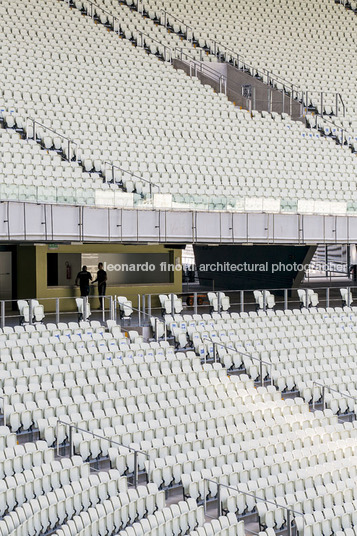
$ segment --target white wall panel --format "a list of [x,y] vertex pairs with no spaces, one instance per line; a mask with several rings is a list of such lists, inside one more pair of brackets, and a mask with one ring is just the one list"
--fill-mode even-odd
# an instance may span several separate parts
[[272,216],[273,220],[273,236],[272,236],[274,243],[290,243],[295,242],[299,240],[299,216],[294,214],[276,214]]
[[349,218],[348,219],[348,237],[350,242],[354,242],[357,243],[357,217],[351,217]]
[[177,211],[173,212],[167,211],[163,212],[165,219],[165,237],[166,241],[175,243],[176,242],[191,243],[193,240],[193,216],[192,212]]
[[108,237],[110,241],[116,241],[120,242],[122,239],[122,209],[113,209],[108,212],[109,224],[109,237]]
[[41,241],[46,240],[52,236],[48,233],[51,233],[51,227],[50,223],[51,217],[50,207],[45,205],[37,205],[28,203],[26,204],[24,216],[25,218],[25,240]]
[[248,221],[247,214],[233,214],[233,238],[235,243],[244,243],[248,242],[247,236],[248,230]]
[[345,217],[341,217],[337,216],[336,219],[336,234],[335,232],[337,242],[346,243],[348,242],[348,219]]
[[195,236],[195,241],[198,243],[207,243],[205,242],[214,243],[220,243],[221,239],[221,220],[219,212],[214,212],[210,213],[206,212],[196,212],[195,225],[196,229]]
[[155,211],[138,211],[138,241],[160,242],[160,211]]
[[234,232],[233,213],[227,213],[221,212],[220,215],[221,238],[221,243],[232,243],[233,241]]
[[311,215],[305,215],[302,217],[303,239],[303,243],[313,243],[311,244],[322,242],[324,241],[324,236],[325,232],[324,225],[324,216],[320,215],[319,216]]
[[81,241],[82,237],[81,228],[81,209],[78,207],[59,205],[52,205],[52,213],[51,217],[52,221],[52,239],[57,241],[66,240]]
[[25,240],[25,234],[26,236],[25,229],[25,203],[10,203],[9,206],[9,211],[8,216],[9,224],[10,240]]
[[138,239],[138,230],[137,211],[133,210],[122,210],[121,225],[122,241],[131,241],[136,242]]
[[248,241],[250,242],[267,243],[269,238],[273,236],[272,217],[268,214],[258,214],[252,213],[248,215]]
[[82,234],[83,240],[91,240],[95,241],[104,242],[108,241],[109,233],[109,209],[98,209],[90,207],[83,207],[83,214],[82,218],[83,224]]
[[0,203],[0,240],[9,240],[9,228],[8,221],[9,203],[5,202],[1,202],[3,203]]

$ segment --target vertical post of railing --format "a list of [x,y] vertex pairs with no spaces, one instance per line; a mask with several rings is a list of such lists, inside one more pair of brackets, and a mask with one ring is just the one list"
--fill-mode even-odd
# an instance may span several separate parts
[[87,297],[82,297],[83,311],[82,318],[83,316],[82,320],[85,321],[87,320]]
[[171,314],[174,315],[175,313],[175,302],[174,295],[172,292],[170,296],[171,302]]
[[217,507],[218,517],[221,517],[222,513],[221,496],[221,487],[220,483],[218,483],[217,488]]
[[103,295],[102,300],[102,321],[104,324],[105,320],[105,298]]
[[322,394],[321,398],[322,402],[322,409],[324,410],[326,409],[325,404],[325,386],[323,386],[322,389]]
[[221,297],[220,292],[217,292],[217,305],[218,313],[222,312],[221,311]]
[[[309,306],[309,294],[308,289],[305,289],[305,308],[308,308]],[[304,304],[303,305],[304,307]]]
[[33,302],[31,298],[29,301],[29,324],[32,325],[33,323]]
[[56,323],[58,324],[60,321],[60,302],[59,298],[56,298],[56,312],[55,310],[56,318]]
[[271,101],[270,97],[271,93],[271,89],[269,85],[268,88],[268,95],[267,93],[268,99],[267,105],[268,109],[268,111],[270,114],[272,110],[271,109]]
[[114,302],[112,294],[110,297],[110,320],[115,320],[114,306]]
[[145,325],[146,306],[146,298],[145,293],[142,297],[142,311],[143,315],[142,320],[143,325]]
[[322,118],[323,116],[323,108],[324,100],[323,93],[321,90],[320,95],[320,99],[321,112],[320,114]]
[[205,478],[204,483],[204,487],[203,485],[204,489],[203,491],[204,493],[204,499],[203,497],[204,503],[204,512],[206,515],[207,503],[207,481]]
[[37,121],[33,120],[33,138],[35,142],[36,140],[36,122]]
[[67,158],[70,163],[71,160],[71,144],[69,138],[68,141],[68,156]]
[[307,114],[308,110],[308,105],[309,107],[308,100],[308,90],[306,90],[305,98],[306,100],[305,104],[306,112]]
[[288,536],[292,536],[292,531],[291,520],[290,511],[288,508],[287,513],[287,524]]
[[137,488],[138,484],[138,453],[135,449],[134,454],[134,487]]
[[138,303],[137,307],[138,311],[138,324],[140,328],[141,326],[141,297],[139,293],[138,296]]
[[263,369],[263,361],[261,356],[260,358],[260,374],[261,382],[261,386],[264,386]]
[[[56,425],[56,451],[58,457],[59,455],[59,420],[57,420]],[[5,422],[4,423],[5,425]]]
[[159,320],[156,316],[155,319],[155,337],[157,343],[158,341],[158,322]]
[[335,98],[335,114],[337,118],[338,116],[338,94],[336,91]]
[[74,454],[73,449],[73,434],[72,425],[69,424],[69,440],[70,456],[71,458]]
[[288,308],[288,289],[284,289],[284,310],[287,310]]
[[148,314],[151,318],[152,312],[152,308],[151,304],[152,302],[152,298],[151,294],[148,295],[147,304],[147,308]]
[[244,312],[244,292],[242,289],[240,292],[240,312]]
[[326,289],[326,307],[329,307],[330,305],[330,289],[328,286]]
[[196,302],[198,302],[197,297],[197,292],[195,292],[194,295],[193,302],[194,310],[194,314],[197,314],[197,307],[198,303]]
[[1,302],[1,328],[4,328],[5,326],[5,302],[3,299]]
[[292,84],[291,88],[290,97],[290,111],[289,115],[292,116],[293,100],[293,94],[294,88]]
[[266,290],[263,290],[263,311],[266,311],[267,305],[266,294]]
[[217,345],[214,341],[213,344],[213,353],[214,363],[218,362],[217,361]]
[[285,92],[283,87],[282,92],[282,113],[285,113]]

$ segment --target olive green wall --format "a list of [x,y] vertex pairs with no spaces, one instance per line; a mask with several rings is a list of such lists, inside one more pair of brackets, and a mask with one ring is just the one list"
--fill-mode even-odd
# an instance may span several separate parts
[[[129,246],[118,244],[113,245],[103,244],[84,244],[82,245],[60,245],[55,249],[51,248],[47,245],[39,245],[35,246],[36,263],[36,291],[32,294],[39,298],[51,298],[60,297],[73,299],[63,300],[60,305],[61,311],[65,310],[72,311],[77,309],[73,298],[80,296],[78,287],[47,287],[47,253],[161,253],[168,253],[172,251],[174,259],[178,259],[181,265],[181,250],[164,248],[164,246]],[[125,296],[133,302],[133,306],[137,308],[138,294],[180,293],[182,290],[182,271],[174,271],[172,283],[164,284],[150,284],[138,285],[108,286],[106,293],[108,295]],[[50,299],[43,302],[46,311],[55,311],[55,300]],[[97,287],[95,284],[95,299],[92,306],[98,308]],[[158,299],[157,302],[153,302],[153,306],[158,305]]]

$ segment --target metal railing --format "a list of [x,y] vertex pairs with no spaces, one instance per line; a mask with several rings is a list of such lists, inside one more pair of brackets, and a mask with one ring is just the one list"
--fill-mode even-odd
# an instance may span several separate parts
[[[286,512],[286,524],[287,536],[294,536],[294,530],[293,521],[296,516],[302,516],[304,519],[304,514],[289,507],[285,505],[280,504],[276,501],[272,501],[259,496],[253,493],[249,493],[225,484],[223,484],[215,480],[205,478],[203,483],[204,489],[204,506],[205,516],[213,518],[207,512],[207,503],[208,485],[209,483],[217,485],[217,494],[218,516],[219,518],[222,514],[222,510],[221,493],[222,488],[233,491],[240,494],[253,498],[258,503],[259,501],[282,509]],[[303,526],[305,526],[305,521],[303,518]]]
[[180,47],[175,47],[175,58],[178,59],[184,63],[189,66],[190,72],[190,77],[194,76],[197,78],[199,74],[208,78],[209,78],[218,84],[219,92],[227,95],[227,78],[224,74],[220,74],[201,60],[200,61],[196,59],[189,54]]
[[[134,464],[133,483],[136,489],[137,485],[138,487],[139,473],[138,455],[144,456],[150,463],[151,460],[149,454],[142,451],[126,445],[124,445],[110,438],[95,433],[79,427],[77,424],[70,422],[63,421],[60,419],[58,419],[56,425],[56,434],[57,438],[56,445],[57,455],[60,455],[59,430],[59,424],[68,427],[69,431],[68,435],[69,441],[70,457],[73,457],[75,454],[74,450],[73,437],[73,430],[78,432],[85,433],[96,439],[107,441],[112,445],[118,447],[127,449],[130,452],[134,452]],[[150,475],[150,471],[148,471],[147,476],[147,482],[149,482]]]
[[[52,316],[54,321],[57,325],[61,320],[61,315],[66,315],[66,317],[73,315],[77,318],[81,315],[85,319],[90,320],[88,306],[92,300],[98,300],[102,296],[102,306],[94,311],[101,316],[100,317],[103,323],[108,319],[112,320],[116,320],[116,295],[111,295],[101,296],[97,295],[87,296],[83,301],[82,310],[78,310],[75,300],[82,297],[78,294],[73,296],[36,298],[40,305],[46,308],[46,304],[50,306],[50,311],[44,311],[45,316],[43,322]],[[0,300],[0,327],[3,328],[7,325],[12,324],[16,321],[19,325],[23,316],[19,310],[17,304],[18,300]],[[23,323],[31,325],[37,323],[33,318],[33,309],[32,298],[23,298],[23,300],[28,302],[29,308],[29,320]],[[68,307],[61,310],[61,304],[68,304]],[[8,311],[9,307],[15,312]],[[90,313],[93,314],[93,308]],[[75,303],[75,307],[71,306]]]
[[[268,69],[259,69],[252,65],[243,57],[232,49],[214,40],[209,39],[207,47],[210,53],[221,59],[231,64],[239,70],[247,72],[252,76],[259,79],[264,83],[277,89],[283,91],[284,94],[288,94],[290,99],[290,110],[289,115],[292,115],[292,101],[299,101],[307,106],[310,90],[303,90],[299,85],[285,79],[279,75],[277,75]],[[184,33],[188,42],[193,42],[193,37],[194,31],[193,27],[187,24],[182,20],[165,10],[162,10],[160,18],[160,24],[167,28],[170,23],[171,20],[178,22],[180,26],[186,29]],[[335,115],[339,116],[339,105],[341,105],[343,112],[342,112],[345,117],[345,107],[341,93],[336,92],[332,92],[335,96]],[[323,116],[324,96],[328,92],[319,90],[319,99],[321,107],[321,114]],[[201,47],[200,61],[203,61],[203,53]]]
[[[50,132],[65,142],[61,147],[62,152],[68,161],[76,160],[74,161],[78,163],[80,147],[78,143],[72,140],[64,135],[59,133],[53,129],[34,119],[27,117],[26,120],[26,139],[32,139],[37,142],[40,141],[44,141],[40,138],[37,138],[38,127],[46,131]],[[30,131],[29,125],[33,126],[32,127],[32,134]]]
[[160,21],[161,25],[162,25],[166,28],[168,28],[168,26],[172,27],[174,26],[170,23],[173,21],[178,22],[182,29],[182,25],[185,29],[184,33],[188,42],[192,43],[193,39],[193,31],[192,27],[181,20],[174,15],[170,13],[169,13],[165,10],[161,10]]
[[[282,311],[290,309],[297,309],[302,308],[308,296],[308,290],[311,289],[318,295],[318,303],[315,307],[342,307],[346,305],[340,291],[340,286],[315,286],[312,284],[308,289],[303,286],[303,299],[299,299],[298,288],[269,288],[269,292],[275,297],[275,303],[273,309]],[[266,293],[264,298],[264,289],[226,289],[219,285],[219,292],[223,292],[230,301],[228,310],[220,312],[236,313],[264,311],[264,299],[265,301],[265,309],[267,313],[273,308],[267,306],[267,298]],[[192,314],[217,312],[219,311],[213,310],[208,298],[208,293],[212,291],[214,279],[202,277],[201,284],[206,286],[197,289],[197,282],[192,283],[192,291],[190,291],[190,283],[184,284],[182,292],[176,291],[178,298],[182,300],[182,314],[188,313]],[[159,299],[159,294],[146,294],[141,296],[141,310],[152,316],[157,315],[161,316],[162,309]],[[341,281],[341,288],[347,288],[351,293],[349,306],[354,306],[356,299],[357,283],[351,281],[350,274],[341,272],[341,277],[344,277],[344,281]],[[254,295],[255,290],[262,292],[263,300],[263,304],[261,308]]]
[[[150,180],[138,175],[136,175],[130,171],[122,168],[109,162],[105,162],[105,181],[108,182],[118,183],[117,180],[115,170],[121,171],[119,172],[124,175],[128,175],[133,181],[135,187],[135,181],[142,181],[149,184],[149,188],[150,198],[153,194],[153,187],[156,187],[160,193],[160,187],[158,184],[154,183]],[[108,181],[108,176],[107,172],[109,166],[111,175],[111,179],[112,180]]]
[[[345,127],[338,125],[329,119],[326,118],[326,116],[315,115],[314,117],[310,117],[305,119],[306,126],[314,128],[322,133],[326,136],[330,135],[342,146],[346,144],[351,145],[350,141],[352,141],[354,137],[353,133],[349,132]],[[328,126],[330,130],[330,133],[325,133],[325,126]]]
[[[119,35],[122,30],[121,26],[122,22],[121,19],[111,13],[91,0],[86,0],[86,4],[90,8],[86,10],[87,15],[93,19],[96,17],[100,18],[100,23],[110,25],[113,31]],[[168,46],[142,31],[137,29],[133,34],[136,41],[137,46],[142,47],[147,46],[149,47],[150,43],[155,43],[158,50],[162,55],[165,61],[171,62],[172,58],[172,49]],[[101,20],[101,14],[105,16],[106,21]],[[139,10],[139,1],[138,3],[138,12]],[[143,5],[141,1],[142,10],[143,9]]]
[[[324,411],[326,408],[326,398],[325,391],[327,390],[333,393],[337,394],[342,398],[350,399],[357,403],[357,397],[355,397],[349,394],[350,393],[341,392],[334,388],[324,384],[317,381],[313,381],[312,383],[313,387],[315,385],[321,388],[321,403]],[[315,409],[316,403],[314,396],[313,399],[313,409]],[[353,412],[354,417],[356,418],[356,414],[357,413]]]
[[[205,337],[202,341],[210,341],[213,345],[213,351],[215,364],[217,361],[217,346],[222,347],[231,352],[236,353],[254,360],[259,362],[260,380],[261,386],[264,386],[264,380],[263,365],[270,368],[272,372],[273,364],[263,360],[261,357],[257,357],[252,355],[245,352],[240,351],[230,347],[218,341]],[[270,371],[270,377],[271,385],[273,385],[273,379]]]
[[[305,105],[307,109],[311,107],[316,107],[318,111],[318,116],[325,117],[323,112],[326,104],[326,100],[329,96],[333,96],[334,104],[333,106],[329,105],[333,113],[336,117],[341,116],[345,117],[346,109],[341,93],[333,91],[329,91],[315,90],[310,89],[303,92],[303,98]],[[316,104],[314,104],[314,100],[311,98],[314,93],[316,96]],[[308,100],[311,99],[311,102]]]

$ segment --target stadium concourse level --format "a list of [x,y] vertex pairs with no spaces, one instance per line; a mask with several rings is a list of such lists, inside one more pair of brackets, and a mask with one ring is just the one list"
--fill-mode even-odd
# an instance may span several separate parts
[[[1,449],[0,458],[0,535],[39,536],[50,532],[62,536],[97,534],[103,536],[169,535],[177,536],[243,535],[261,531],[262,535],[283,534],[304,536],[353,534],[356,526],[357,422],[341,422],[342,413],[352,411],[341,404],[340,397],[326,400],[327,408],[313,410],[309,403],[313,395],[317,401],[321,395],[312,385],[314,378],[340,389],[344,378],[339,372],[346,370],[351,394],[354,376],[351,368],[355,351],[354,331],[357,315],[354,307],[239,314],[225,312],[208,315],[165,315],[165,321],[173,336],[177,329],[186,336],[187,348],[177,350],[165,340],[145,341],[135,330],[125,334],[112,320],[105,326],[95,322],[26,325],[2,328],[0,336],[0,408],[5,420],[0,432]],[[254,358],[264,357],[263,385],[259,385]],[[235,348],[222,352],[218,344],[214,360],[208,339]],[[217,519],[208,522],[205,509],[219,505]],[[292,398],[283,399],[280,390],[295,388]],[[304,364],[287,363],[287,354],[292,361],[304,358]]]
[[[24,199],[24,188],[29,198],[38,201],[116,206],[151,203],[153,193],[160,193],[153,202],[166,207],[196,207],[224,210],[347,214],[357,211],[357,197],[355,185],[356,157],[347,146],[337,146],[334,140],[307,129],[301,122],[294,122],[285,114],[249,112],[237,108],[222,94],[179,71],[141,47],[112,31],[98,19],[91,20],[89,2],[77,2],[78,9],[60,0],[14,0],[1,6],[1,114],[6,130],[3,135],[9,140],[0,169],[0,200]],[[55,153],[35,150],[34,144],[18,137],[9,129],[15,129],[29,138],[34,138],[34,127],[37,139],[46,150],[62,150],[70,162],[62,164]],[[130,23],[129,10],[122,8],[123,21]],[[27,158],[18,157],[25,152]]]
[[[260,2],[256,0],[248,3],[243,0],[228,0],[223,5],[212,0],[199,1],[193,0],[125,0],[129,6],[136,7],[151,19],[162,22],[168,20],[172,30],[179,34],[187,34],[186,25],[189,25],[189,36],[200,47],[226,61],[239,57],[241,68],[246,64],[253,74],[251,66],[270,77],[278,88],[288,87],[292,84],[297,91],[308,91],[308,102],[310,110],[328,115],[335,122],[353,133],[353,144],[357,147],[357,102],[354,90],[356,82],[354,51],[356,47],[355,14],[344,7],[352,8],[356,13],[356,1],[313,0],[307,3],[302,0],[280,0],[276,2]],[[340,93],[346,109],[346,118],[341,118],[344,107],[340,106],[339,117],[333,117],[336,107],[335,94]],[[320,91],[325,92],[321,102]],[[207,60],[211,57],[203,55],[203,59]],[[162,17],[165,10],[166,18]]]

